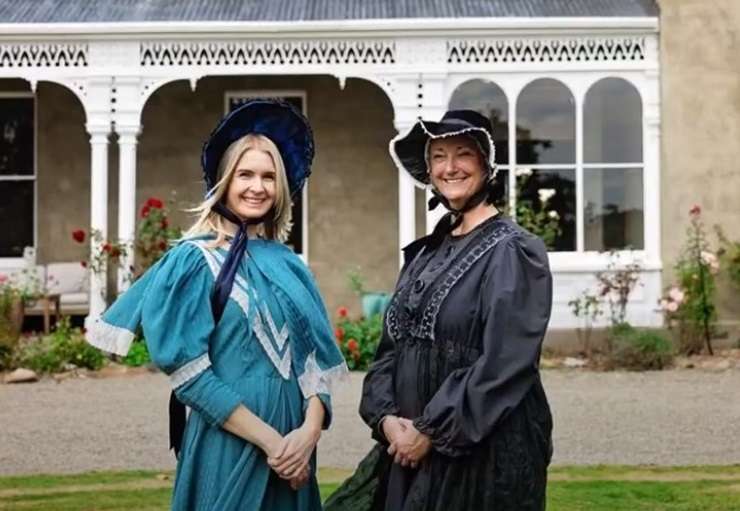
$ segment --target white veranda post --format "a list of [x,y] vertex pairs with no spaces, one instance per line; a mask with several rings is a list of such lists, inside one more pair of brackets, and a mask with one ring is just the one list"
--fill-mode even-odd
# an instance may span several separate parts
[[126,249],[125,254],[121,259],[117,277],[118,292],[122,292],[130,286],[134,261],[134,249],[136,213],[136,156],[138,128],[126,129],[117,128],[119,135],[118,143],[119,147],[119,183],[118,240]]
[[[86,127],[90,136],[91,152],[90,197],[90,231],[99,233],[104,241],[108,236],[108,140],[111,130],[110,101],[111,97],[112,81],[111,77],[97,77],[86,80],[87,91],[83,101],[87,117]],[[107,286],[106,280],[107,266],[104,262],[97,267],[97,271],[90,270],[90,293],[89,318],[95,318],[101,315],[106,306]],[[102,248],[91,234],[90,238],[91,258],[97,258]]]
[[[90,134],[91,154],[91,209],[90,222],[91,232],[99,232],[103,239],[107,238],[108,190],[108,142],[109,126],[87,126]],[[90,271],[90,301],[89,316],[98,317],[104,311],[106,303],[105,298],[107,293],[106,274],[107,265],[104,263],[97,268],[99,272]],[[100,254],[101,248],[100,244],[95,242],[94,237],[90,236],[91,249],[91,258],[96,258]]]

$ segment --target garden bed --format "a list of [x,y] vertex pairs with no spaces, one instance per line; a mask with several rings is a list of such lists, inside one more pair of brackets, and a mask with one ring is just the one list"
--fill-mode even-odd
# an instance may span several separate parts
[[[691,369],[713,371],[740,370],[740,348],[716,350],[713,356],[703,354],[686,356],[676,356],[666,369]],[[589,358],[581,356],[574,356],[543,354],[540,363],[541,369],[583,370],[598,371],[604,371],[613,369],[605,355],[596,354]]]

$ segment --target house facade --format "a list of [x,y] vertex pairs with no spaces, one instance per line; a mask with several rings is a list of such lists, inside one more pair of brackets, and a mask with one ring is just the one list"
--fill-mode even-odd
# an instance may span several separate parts
[[[702,204],[710,221],[721,222],[731,236],[740,237],[739,177],[732,167],[739,151],[730,141],[738,125],[737,68],[724,37],[735,32],[740,9],[728,0],[711,7],[695,0],[666,1],[607,0],[592,7],[559,0],[500,0],[471,7],[467,2],[426,2],[402,7],[391,1],[331,3],[254,2],[238,7],[196,0],[177,3],[177,10],[135,1],[129,8],[85,9],[85,2],[59,2],[58,9],[40,10],[27,0],[12,0],[0,7],[0,189],[4,224],[0,266],[19,266],[24,246],[35,247],[38,262],[76,261],[83,253],[70,237],[72,229],[92,227],[109,239],[132,240],[139,205],[150,196],[173,200],[173,222],[186,227],[191,220],[185,211],[204,197],[199,166],[200,147],[219,118],[239,103],[253,96],[284,96],[307,114],[316,134],[316,157],[311,180],[294,210],[297,222],[290,242],[314,271],[330,309],[354,303],[346,273],[359,267],[370,289],[391,290],[400,264],[400,248],[431,229],[440,212],[426,212],[427,193],[394,166],[387,149],[389,140],[420,117],[434,119],[451,107],[474,108],[491,117],[509,209],[539,201],[545,189],[548,210],[558,219],[560,231],[549,252],[555,283],[553,328],[577,327],[567,301],[595,283],[594,272],[639,261],[641,282],[631,299],[627,315],[634,324],[658,326],[662,320],[656,306],[680,247],[687,210],[695,203]],[[116,283],[92,275],[89,310],[93,316],[104,308],[103,292],[126,289],[127,273],[121,268]],[[739,315],[728,290],[721,308],[726,321]],[[720,29],[706,32],[695,17]]]

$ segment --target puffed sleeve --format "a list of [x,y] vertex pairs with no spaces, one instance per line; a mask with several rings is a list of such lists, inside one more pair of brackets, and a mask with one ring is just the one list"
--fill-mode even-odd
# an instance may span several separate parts
[[214,278],[199,248],[185,242],[170,251],[151,279],[141,306],[141,320],[143,332],[152,360],[156,366],[169,376],[172,387],[179,400],[201,414],[212,425],[222,425],[241,402],[240,397],[214,373],[209,356],[209,338],[215,328],[210,299]]
[[431,437],[433,446],[437,451],[450,456],[459,456],[468,453],[473,445],[482,441],[506,415],[519,404],[539,376],[538,368],[541,345],[550,316],[552,296],[552,280],[544,245],[539,239],[527,234],[516,234],[493,249],[489,269],[481,283],[482,343],[483,353],[473,365],[450,374],[427,405],[422,415],[413,421],[417,429]]

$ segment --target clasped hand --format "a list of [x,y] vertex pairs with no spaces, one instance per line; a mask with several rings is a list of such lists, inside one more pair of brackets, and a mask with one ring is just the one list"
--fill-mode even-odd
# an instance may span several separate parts
[[383,420],[382,427],[386,438],[390,444],[388,451],[389,455],[394,456],[394,462],[400,464],[405,467],[410,467],[415,468],[431,449],[431,439],[426,435],[418,431],[411,420],[405,418],[393,416],[388,416]]
[[310,460],[320,436],[320,431],[316,432],[304,424],[304,425],[290,432],[284,437],[271,449],[267,453],[269,466],[283,479],[288,480],[292,488],[296,490],[306,484],[310,476]]

